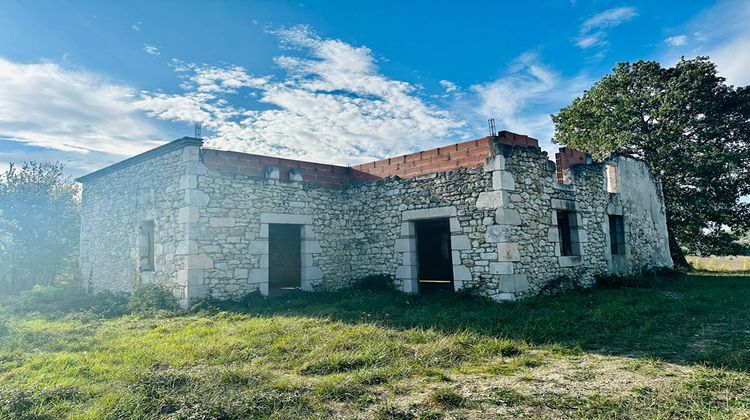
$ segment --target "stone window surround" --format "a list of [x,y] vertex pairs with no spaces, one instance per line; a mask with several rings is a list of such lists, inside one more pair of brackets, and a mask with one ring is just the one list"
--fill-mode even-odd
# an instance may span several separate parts
[[471,243],[467,235],[464,235],[457,217],[457,210],[455,206],[442,207],[402,211],[401,235],[395,242],[395,251],[402,254],[402,264],[397,267],[396,274],[396,279],[402,282],[401,290],[406,293],[419,294],[419,281],[417,247],[417,241],[414,222],[418,220],[433,219],[448,219],[451,236],[451,243],[454,290],[458,291],[463,289],[463,283],[472,279],[470,270],[460,263],[460,251],[471,249]]
[[[584,245],[587,241],[587,236],[582,224],[582,217],[578,209],[577,203],[573,200],[551,199],[550,223],[550,227],[548,235],[548,240],[554,243],[555,248],[554,251],[557,257],[560,267],[574,267],[582,264],[584,253]],[[557,210],[573,212],[576,218],[576,222],[575,226],[571,225],[571,240],[575,249],[578,251],[577,255],[567,256],[562,255],[557,222]]]
[[257,284],[262,295],[268,295],[269,291],[269,224],[292,224],[299,225],[301,230],[301,288],[305,291],[314,291],[314,281],[323,279],[323,272],[318,266],[314,265],[314,256],[322,252],[320,242],[316,237],[313,229],[312,215],[273,213],[260,213],[260,232],[256,240],[252,241],[250,245],[250,254],[258,256],[260,260],[260,266],[249,271],[249,282]]
[[[606,212],[608,216],[611,215],[623,216],[623,233],[625,238],[624,247],[624,254],[613,255],[609,246],[605,246],[605,251],[608,262],[610,266],[610,271],[616,273],[625,271],[627,262],[631,257],[631,247],[629,242],[627,239],[630,233],[630,226],[628,218],[624,216],[624,211],[622,205],[610,203],[607,207]],[[603,227],[605,243],[610,244],[610,239],[609,222],[607,217],[603,223]]]

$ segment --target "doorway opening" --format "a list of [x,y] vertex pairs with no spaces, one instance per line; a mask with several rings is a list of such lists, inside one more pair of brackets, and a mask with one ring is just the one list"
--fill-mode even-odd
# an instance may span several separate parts
[[418,220],[414,222],[415,226],[417,244],[419,283],[419,290],[421,294],[437,292],[450,292],[454,291],[449,219],[436,219]]
[[293,224],[269,224],[269,294],[277,294],[289,291],[301,289],[301,225]]

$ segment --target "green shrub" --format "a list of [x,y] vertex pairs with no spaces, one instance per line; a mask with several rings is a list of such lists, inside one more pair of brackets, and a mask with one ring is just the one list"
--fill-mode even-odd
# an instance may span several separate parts
[[140,312],[145,313],[162,310],[167,311],[177,311],[180,307],[178,301],[170,291],[162,285],[147,285],[135,289],[128,302],[127,307],[130,312]]
[[539,289],[539,294],[545,296],[551,296],[580,291],[583,287],[579,279],[564,275],[563,276],[559,276],[548,282]]
[[50,316],[54,316],[74,312],[86,312],[93,316],[111,317],[123,315],[127,312],[127,295],[123,293],[115,293],[107,291],[94,295],[89,295],[76,287],[66,286],[34,286],[32,289],[6,299],[3,303],[3,308],[7,311],[18,314],[38,313]]
[[666,279],[673,279],[680,275],[677,271],[666,268],[659,268],[655,269],[643,269],[639,275],[599,275],[595,277],[596,287],[602,289],[616,289],[639,288],[649,288],[654,287],[659,283]]
[[375,274],[353,279],[351,285],[354,290],[365,291],[397,291],[394,278],[387,274]]

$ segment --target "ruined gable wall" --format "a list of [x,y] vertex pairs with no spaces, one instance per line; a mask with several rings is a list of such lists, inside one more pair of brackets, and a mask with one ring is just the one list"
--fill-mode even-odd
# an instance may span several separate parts
[[[176,249],[178,241],[184,234],[184,226],[178,223],[178,209],[184,206],[185,193],[179,182],[185,171],[184,154],[186,149],[179,149],[84,182],[81,214],[80,267],[85,289],[95,292],[109,290],[131,292],[139,279],[143,284],[158,283],[168,285],[179,298],[184,288],[175,283],[178,270],[182,268],[183,262]],[[140,223],[147,220],[153,220],[155,225],[155,248],[154,252],[156,272],[138,273],[138,231]]]
[[616,156],[604,163],[612,163],[616,165],[617,193],[611,194],[607,209],[608,214],[623,214],[625,225],[626,254],[623,262],[625,266],[619,269],[614,267],[615,271],[633,274],[645,269],[655,267],[672,267],[673,265],[670,252],[663,195],[660,182],[652,175],[644,161],[622,156]]

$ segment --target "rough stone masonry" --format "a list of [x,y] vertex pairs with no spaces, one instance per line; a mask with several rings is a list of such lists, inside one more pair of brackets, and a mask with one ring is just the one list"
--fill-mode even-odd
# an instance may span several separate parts
[[[513,300],[532,295],[554,279],[571,278],[587,284],[597,275],[634,273],[643,269],[671,266],[661,185],[642,161],[619,155],[598,163],[581,153],[563,147],[553,163],[534,139],[504,131],[494,136],[351,167],[345,167],[202,148],[202,139],[182,138],[80,178],[84,186],[81,226],[80,267],[86,288],[93,293],[104,290],[130,291],[139,285],[158,283],[167,286],[184,304],[199,297],[235,298],[251,292],[271,293],[280,264],[274,250],[274,225],[295,225],[299,227],[291,264],[301,290],[312,291],[346,287],[353,279],[374,274],[391,275],[404,293],[420,293],[428,285],[422,275],[446,257],[448,270],[444,277],[451,290],[469,289],[497,300]],[[429,254],[437,247],[421,241],[416,228],[424,220],[444,220],[445,232],[438,232],[444,252]]]

